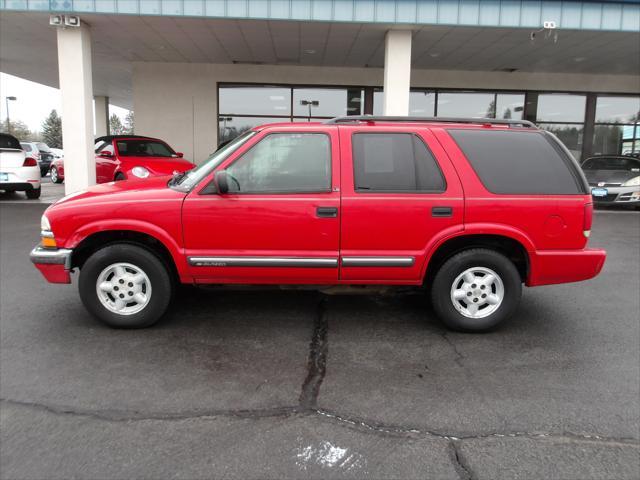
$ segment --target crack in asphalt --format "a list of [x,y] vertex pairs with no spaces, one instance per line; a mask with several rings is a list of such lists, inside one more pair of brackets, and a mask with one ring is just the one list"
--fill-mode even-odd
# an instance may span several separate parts
[[328,351],[328,322],[325,314],[326,310],[327,298],[322,298],[318,304],[316,318],[314,324],[314,329],[310,345],[308,363],[308,374],[302,386],[299,402],[300,408],[308,410],[314,410],[317,406],[319,392],[326,373],[326,366]]
[[[336,412],[318,407],[318,399],[321,386],[325,378],[328,354],[328,322],[326,314],[328,300],[324,296],[318,303],[313,332],[309,347],[309,355],[307,365],[307,375],[302,385],[298,405],[259,409],[220,409],[147,413],[138,411],[118,410],[94,410],[1,398],[0,403],[16,406],[35,409],[53,414],[74,416],[114,422],[151,421],[183,421],[195,419],[210,419],[221,417],[244,419],[287,418],[295,416],[327,419],[345,427],[373,433],[379,435],[389,435],[399,437],[430,437],[447,441],[449,456],[453,467],[461,480],[475,480],[472,469],[460,450],[460,444],[465,441],[499,438],[557,439],[573,442],[593,442],[609,445],[640,447],[640,440],[626,437],[613,437],[591,434],[582,434],[564,431],[560,432],[492,431],[469,434],[450,433],[415,427],[378,423],[353,416],[343,415]],[[440,334],[455,354],[454,362],[462,368],[465,357],[448,336],[448,331]]]
[[474,476],[468,464],[462,454],[460,450],[456,441],[451,440],[449,443],[449,452],[452,463],[461,480],[474,480]]

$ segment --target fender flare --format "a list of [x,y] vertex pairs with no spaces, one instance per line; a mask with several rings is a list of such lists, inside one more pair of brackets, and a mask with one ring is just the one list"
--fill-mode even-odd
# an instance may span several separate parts
[[185,271],[187,267],[186,262],[181,248],[174,238],[163,229],[154,224],[138,220],[126,219],[110,219],[92,222],[83,226],[71,234],[65,243],[66,247],[71,249],[75,248],[84,240],[94,234],[115,231],[129,231],[148,235],[154,238],[162,244],[170,254],[179,273]]
[[446,229],[437,237],[432,240],[427,247],[423,265],[421,269],[421,278],[425,278],[430,261],[439,248],[448,241],[460,237],[478,235],[490,235],[506,237],[519,243],[524,249],[530,261],[536,250],[534,243],[528,235],[521,230],[505,224],[483,223],[470,223],[464,225],[464,228],[459,230],[451,229]]

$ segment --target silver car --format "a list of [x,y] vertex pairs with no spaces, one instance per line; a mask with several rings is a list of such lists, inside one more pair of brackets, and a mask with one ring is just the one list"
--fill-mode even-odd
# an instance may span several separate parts
[[640,209],[640,159],[629,156],[603,155],[587,158],[581,165],[591,189],[592,197],[596,205],[605,205],[632,206]]

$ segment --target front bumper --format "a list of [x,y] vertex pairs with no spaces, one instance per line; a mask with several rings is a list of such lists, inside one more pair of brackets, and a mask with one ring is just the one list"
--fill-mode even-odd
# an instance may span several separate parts
[[[619,186],[621,187],[602,187],[607,189],[607,195],[603,197],[592,196],[595,205],[626,205],[635,206],[640,205],[640,186],[635,186],[625,187]],[[599,188],[594,185],[590,185],[591,188]]]
[[526,286],[535,286],[575,282],[591,279],[599,274],[602,269],[606,259],[606,251],[601,249],[585,249],[583,250],[550,250],[538,251],[530,255],[530,272],[526,282]]
[[41,246],[37,246],[30,252],[30,259],[49,283],[63,283],[68,284],[72,282],[70,277],[72,253],[72,249],[59,249],[45,248]]

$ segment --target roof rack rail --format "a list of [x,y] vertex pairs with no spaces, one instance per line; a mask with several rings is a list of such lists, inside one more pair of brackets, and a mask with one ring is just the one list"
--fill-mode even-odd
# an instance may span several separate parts
[[349,116],[336,117],[325,122],[327,124],[336,124],[358,122],[406,122],[415,123],[419,122],[430,123],[451,123],[474,124],[484,124],[507,125],[513,128],[538,128],[532,122],[525,120],[497,119],[489,118],[466,118],[444,117],[423,117],[401,116],[385,116],[363,115]]

